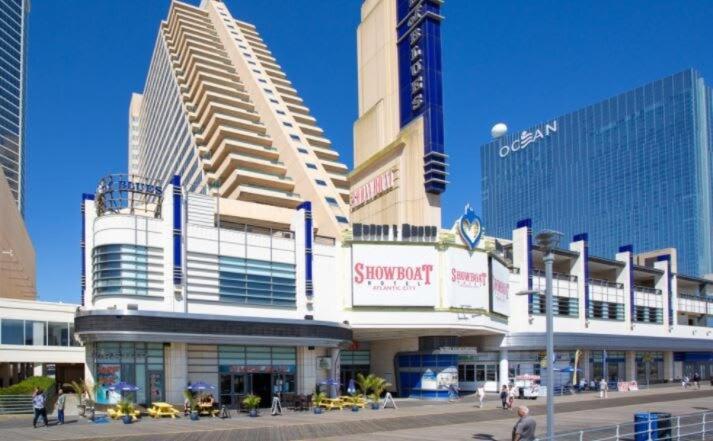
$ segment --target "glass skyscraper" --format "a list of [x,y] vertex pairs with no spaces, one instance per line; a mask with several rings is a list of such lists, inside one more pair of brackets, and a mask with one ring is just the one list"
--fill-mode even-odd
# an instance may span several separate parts
[[488,235],[508,237],[520,219],[531,218],[534,232],[545,227],[564,232],[567,240],[580,233],[589,233],[591,254],[611,258],[622,245],[632,244],[636,253],[670,247],[677,248],[678,273],[701,275],[713,272],[711,231],[712,223],[711,177],[713,138],[713,92],[697,71],[689,69],[576,111],[550,120],[525,131],[512,133],[481,146],[483,216]]
[[26,66],[27,16],[29,9],[29,0],[0,0],[0,164],[19,209],[24,212],[24,187],[25,168],[24,121]]

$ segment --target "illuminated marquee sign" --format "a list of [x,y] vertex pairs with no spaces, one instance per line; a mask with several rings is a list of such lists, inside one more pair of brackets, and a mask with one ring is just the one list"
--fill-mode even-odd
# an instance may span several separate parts
[[554,133],[557,132],[558,128],[557,120],[555,120],[550,123],[545,125],[544,130],[538,128],[534,132],[522,131],[518,139],[514,140],[510,145],[501,146],[499,150],[499,155],[502,159],[510,154],[510,153],[525,149],[529,145]]
[[387,192],[395,187],[395,174],[393,170],[390,170],[375,177],[363,185],[356,188],[351,195],[350,205],[352,209],[371,201],[383,193]]
[[164,194],[162,186],[159,181],[149,179],[135,175],[117,174],[106,176],[99,181],[95,196],[95,203],[97,211],[97,216],[119,213],[148,215],[157,218],[161,218],[161,206]]
[[444,148],[442,98],[440,23],[443,18],[440,14],[441,0],[395,0],[397,4],[397,42],[399,73],[400,126],[404,127],[417,117],[424,115],[424,167],[425,189],[428,193],[439,194],[446,190],[446,157]]

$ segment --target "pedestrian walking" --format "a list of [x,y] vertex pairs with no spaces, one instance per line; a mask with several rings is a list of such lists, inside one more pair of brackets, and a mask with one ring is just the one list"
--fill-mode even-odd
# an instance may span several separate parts
[[688,387],[690,381],[688,376],[683,376],[681,384],[682,384],[682,388],[685,389]]
[[600,398],[607,398],[608,396],[608,384],[605,378],[601,378],[599,386],[600,392]]
[[701,377],[699,373],[697,372],[696,371],[693,375],[693,382],[694,386],[698,389],[700,389],[700,383]]
[[58,424],[63,425],[65,420],[64,417],[64,412],[66,399],[66,395],[61,387],[58,392],[58,396],[56,404],[57,410],[57,414]]
[[511,385],[509,388],[508,393],[508,409],[512,409],[513,407],[514,401],[517,391],[517,389],[515,385]]
[[507,405],[508,395],[508,389],[507,385],[503,385],[501,389],[500,396],[501,401],[502,405],[502,409],[508,409]]
[[41,415],[45,426],[49,424],[48,423],[45,404],[46,402],[44,394],[39,388],[36,388],[32,398],[34,412],[33,427],[37,428],[37,421]]
[[512,441],[535,441],[536,422],[533,418],[529,416],[529,409],[525,406],[519,406],[517,411],[519,418],[513,428],[512,435]]
[[483,408],[485,398],[485,394],[484,385],[481,381],[481,383],[479,383],[477,388],[477,392],[479,403],[479,408]]

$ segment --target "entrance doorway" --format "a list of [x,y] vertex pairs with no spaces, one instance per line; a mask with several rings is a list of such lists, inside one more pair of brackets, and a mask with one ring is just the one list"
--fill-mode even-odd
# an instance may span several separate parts
[[257,373],[259,374],[251,374],[252,378],[252,393],[261,398],[260,405],[263,408],[271,406],[272,398],[272,374]]

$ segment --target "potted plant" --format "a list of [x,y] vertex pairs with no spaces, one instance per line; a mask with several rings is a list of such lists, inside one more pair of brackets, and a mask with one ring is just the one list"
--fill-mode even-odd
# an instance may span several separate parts
[[321,414],[323,410],[321,406],[326,398],[326,393],[317,391],[313,396],[313,399],[312,399],[314,407],[313,408],[313,412],[316,414]]
[[387,388],[391,386],[386,380],[380,377],[374,376],[371,385],[372,393],[371,397],[372,399],[371,408],[374,410],[379,410],[380,406],[379,403],[379,399],[381,395]]
[[249,409],[249,413],[250,417],[257,417],[258,415],[257,409],[262,399],[258,396],[250,394],[246,396],[243,400],[243,405]]
[[190,412],[189,416],[192,421],[196,421],[200,419],[200,414],[198,408],[198,402],[191,391],[186,389],[184,392],[184,396]]
[[131,424],[133,421],[134,405],[130,401],[126,399],[122,399],[117,405],[118,409],[121,413],[124,424]]

